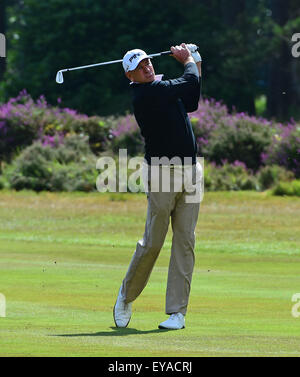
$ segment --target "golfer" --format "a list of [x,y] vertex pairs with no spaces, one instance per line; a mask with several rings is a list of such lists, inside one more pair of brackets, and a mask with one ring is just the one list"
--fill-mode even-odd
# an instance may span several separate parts
[[[197,177],[201,167],[196,160],[197,147],[191,124],[186,113],[197,110],[201,87],[201,57],[194,44],[183,44],[171,48],[172,56],[183,65],[183,75],[177,79],[161,80],[161,75],[156,76],[151,60],[144,51],[137,49],[129,51],[124,55],[123,66],[126,75],[129,80],[133,91],[133,103],[135,117],[145,141],[145,163],[146,179],[148,206],[144,238],[138,242],[126,275],[121,285],[113,312],[116,327],[127,327],[132,313],[132,303],[140,294],[146,285],[154,265],[162,247],[168,230],[170,219],[172,225],[173,235],[166,294],[166,314],[171,315],[168,319],[159,324],[159,328],[170,329],[181,329],[185,327],[185,317],[187,310],[194,264],[195,229],[200,205],[200,201],[187,200],[193,191],[187,189],[188,185],[197,185]],[[161,183],[166,166],[169,170],[170,184],[170,190],[164,190]],[[183,178],[182,182],[188,183],[179,190],[174,189],[178,177]],[[187,169],[188,174],[184,174],[183,164]],[[153,173],[154,166],[158,175]]]

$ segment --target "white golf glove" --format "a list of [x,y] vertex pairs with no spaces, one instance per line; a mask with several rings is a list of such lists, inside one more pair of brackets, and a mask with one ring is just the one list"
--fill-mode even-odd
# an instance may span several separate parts
[[202,61],[202,60],[201,56],[197,50],[197,46],[194,44],[186,44],[186,46],[190,51],[193,58],[196,64],[197,63]]

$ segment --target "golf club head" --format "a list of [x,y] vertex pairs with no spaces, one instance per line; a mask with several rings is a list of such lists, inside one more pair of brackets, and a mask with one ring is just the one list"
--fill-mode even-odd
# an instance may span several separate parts
[[58,71],[56,77],[56,81],[58,84],[62,84],[64,82],[63,75],[62,71]]

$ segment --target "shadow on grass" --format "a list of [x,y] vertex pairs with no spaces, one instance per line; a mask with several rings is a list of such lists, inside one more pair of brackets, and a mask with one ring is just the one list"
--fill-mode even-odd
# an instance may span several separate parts
[[74,337],[95,336],[121,336],[136,335],[151,334],[158,333],[162,333],[170,331],[174,331],[175,330],[165,329],[141,330],[138,330],[134,328],[125,328],[109,327],[114,331],[105,331],[93,333],[89,333],[69,334],[62,334],[52,335],[50,336],[65,337]]

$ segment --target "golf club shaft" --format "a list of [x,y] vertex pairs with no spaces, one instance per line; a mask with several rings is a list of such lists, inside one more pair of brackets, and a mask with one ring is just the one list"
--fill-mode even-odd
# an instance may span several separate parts
[[117,60],[105,62],[93,64],[82,66],[70,68],[64,69],[60,71],[63,72],[75,70],[89,68],[98,66],[111,64],[118,63],[122,62],[122,58],[121,60]]

